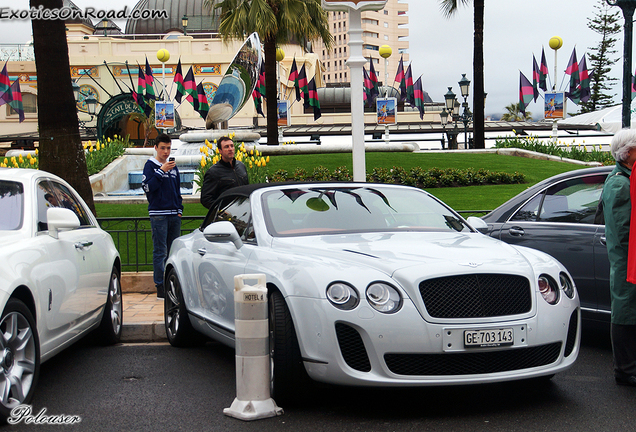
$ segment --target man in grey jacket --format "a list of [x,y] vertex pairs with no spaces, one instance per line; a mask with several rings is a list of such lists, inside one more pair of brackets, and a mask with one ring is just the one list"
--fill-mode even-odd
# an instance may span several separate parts
[[220,160],[215,164],[205,173],[201,191],[201,204],[205,207],[209,209],[214,201],[226,190],[236,186],[245,185],[249,183],[247,169],[243,163],[235,159],[235,149],[233,141],[228,137],[222,137],[217,140],[217,146],[220,153]]

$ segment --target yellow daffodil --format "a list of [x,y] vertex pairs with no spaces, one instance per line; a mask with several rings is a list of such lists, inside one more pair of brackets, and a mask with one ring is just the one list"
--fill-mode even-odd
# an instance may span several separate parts
[[19,159],[18,159],[20,164],[24,163],[24,160],[21,154],[19,155]]
[[3,163],[5,166],[10,162],[8,160],[5,156]]
[[268,155],[266,158],[266,162],[269,163],[270,162],[270,158]]
[[33,165],[35,164],[35,160],[36,159],[32,158],[30,160],[30,165],[34,166]]
[[35,155],[37,156],[39,152],[39,151],[37,148],[35,151]]

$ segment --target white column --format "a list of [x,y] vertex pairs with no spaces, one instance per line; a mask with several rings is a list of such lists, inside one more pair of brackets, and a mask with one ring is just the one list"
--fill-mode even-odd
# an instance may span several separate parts
[[366,182],[366,177],[364,129],[363,86],[363,74],[362,69],[366,61],[362,54],[362,39],[361,10],[350,9],[349,14],[349,42],[350,56],[347,63],[350,69],[351,95],[351,114],[352,136],[353,180],[357,182]]

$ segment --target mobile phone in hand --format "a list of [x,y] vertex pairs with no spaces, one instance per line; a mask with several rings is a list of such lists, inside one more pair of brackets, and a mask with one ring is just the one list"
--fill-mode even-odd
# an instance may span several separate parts
[[171,161],[175,161],[175,157],[169,157],[169,159],[167,160]]

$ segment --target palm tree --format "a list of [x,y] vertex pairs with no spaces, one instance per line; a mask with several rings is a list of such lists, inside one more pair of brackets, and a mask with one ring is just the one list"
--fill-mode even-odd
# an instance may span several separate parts
[[[483,45],[484,15],[485,0],[473,0],[474,10],[474,34],[473,83],[474,87],[473,98],[473,126],[474,144],[475,148],[485,148],[484,123],[484,68]],[[471,0],[440,0],[440,5],[443,13],[446,17],[450,17],[456,13],[458,8],[459,4],[465,5],[469,4]]]
[[[79,125],[71,80],[65,22],[61,20],[32,19],[33,42],[36,68],[38,72],[38,94],[39,168],[64,178],[82,197],[95,214],[93,196],[87,171],[85,156],[79,132]],[[42,7],[46,9],[62,9],[64,0],[30,0],[30,7],[36,10]]]
[[206,6],[219,8],[221,11],[219,32],[225,40],[234,38],[241,39],[254,32],[258,33],[264,45],[267,118],[267,141],[269,145],[278,145],[276,82],[276,45],[299,41],[313,40],[318,38],[322,39],[327,49],[331,47],[333,39],[328,27],[327,15],[321,5],[321,0],[223,0],[214,6],[215,0],[206,0]]
[[532,113],[528,111],[522,112],[519,107],[519,103],[512,103],[504,108],[508,111],[502,115],[501,120],[504,121],[530,121],[532,118]]

